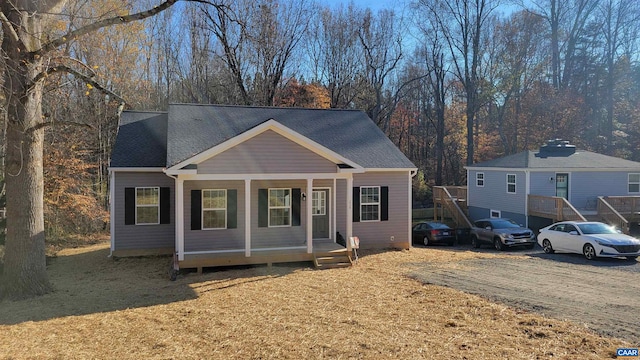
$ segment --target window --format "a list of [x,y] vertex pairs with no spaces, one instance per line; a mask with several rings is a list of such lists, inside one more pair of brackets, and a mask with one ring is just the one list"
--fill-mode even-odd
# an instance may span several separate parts
[[223,189],[203,189],[201,193],[202,195],[202,229],[225,229],[227,226],[227,191]]
[[312,191],[312,214],[321,216],[326,214],[326,192],[324,191]]
[[484,173],[478,172],[480,173],[476,173],[476,186],[479,187],[484,187]]
[[636,173],[631,173],[629,174],[628,175],[628,192],[631,193],[640,193],[640,174]]
[[136,194],[135,200],[136,212],[135,214],[136,218],[136,225],[140,225],[159,224],[160,202],[160,187],[139,187],[135,188]]
[[291,189],[269,189],[269,200],[268,204],[269,218],[269,227],[280,227],[291,226]]
[[507,174],[507,193],[516,193],[516,175],[514,174]]
[[501,211],[497,210],[490,210],[490,217],[493,218],[501,218]]
[[379,213],[380,215],[380,187],[361,187],[360,192],[360,221],[380,221]]

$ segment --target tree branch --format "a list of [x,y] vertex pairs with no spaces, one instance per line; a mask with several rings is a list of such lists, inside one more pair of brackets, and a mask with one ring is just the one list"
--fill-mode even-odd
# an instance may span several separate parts
[[[62,45],[67,43],[79,37],[108,26],[119,24],[124,24],[135,21],[142,20],[155,15],[167,9],[180,0],[166,0],[159,5],[148,10],[129,15],[118,16],[102,20],[82,27],[73,31],[71,31],[59,38],[51,41],[45,44],[39,49],[32,52],[32,55],[42,55],[57,48]],[[188,0],[191,1],[205,3],[209,3],[208,1],[200,0]]]
[[8,34],[16,43],[20,43],[20,39],[17,33],[13,27],[11,23],[6,16],[1,10],[0,12],[0,22],[6,26],[4,26],[7,30]]
[[78,78],[107,95],[111,96],[122,103],[127,103],[122,97],[110,90],[106,88],[96,81],[92,79],[92,76],[88,76],[77,71],[67,66],[63,65],[58,65],[53,67],[49,68],[44,72],[38,74],[32,81],[32,85],[44,79],[48,76],[55,73],[63,72],[71,74]]

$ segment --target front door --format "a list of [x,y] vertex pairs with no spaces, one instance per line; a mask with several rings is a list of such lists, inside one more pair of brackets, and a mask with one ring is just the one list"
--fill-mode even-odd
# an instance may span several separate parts
[[312,199],[311,197],[312,205],[313,229],[313,239],[324,239],[329,238],[329,216],[330,218],[329,209],[330,209],[329,202],[329,189],[317,189],[312,191]]
[[567,173],[557,173],[556,176],[556,195],[557,197],[561,197],[566,199],[569,200],[568,196],[569,192],[568,193],[569,181],[569,174]]

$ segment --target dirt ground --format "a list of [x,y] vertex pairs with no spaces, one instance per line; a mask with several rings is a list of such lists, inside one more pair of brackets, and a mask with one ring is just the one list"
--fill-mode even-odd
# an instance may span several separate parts
[[433,273],[449,269],[472,269],[474,261],[508,261],[527,258],[448,248],[416,248],[412,250],[362,254],[357,265],[346,269],[314,270],[307,264],[296,264],[223,269],[198,274],[183,274],[174,283],[167,279],[169,259],[160,257],[109,259],[107,243],[87,247],[61,250],[50,262],[48,270],[56,292],[30,300],[0,303],[0,359],[267,359],[596,359],[615,358],[616,348],[638,346],[624,339],[603,336],[592,331],[584,323],[559,320],[517,307],[511,307],[451,288],[421,283],[409,276],[426,272],[425,264],[435,265]]
[[565,319],[584,324],[603,335],[622,338],[636,344],[640,344],[640,322],[637,316],[640,312],[640,262],[620,259],[601,259],[594,261],[588,261],[579,255],[534,253],[526,257],[503,258],[498,261],[491,259],[471,259],[458,262],[453,266],[449,263],[426,263],[419,265],[420,269],[413,272],[411,276],[425,283],[450,287],[507,304],[514,307],[525,309],[558,319]]

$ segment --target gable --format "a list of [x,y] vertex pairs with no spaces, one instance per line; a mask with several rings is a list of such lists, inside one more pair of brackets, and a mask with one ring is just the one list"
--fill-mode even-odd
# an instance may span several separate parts
[[307,148],[292,141],[272,130],[267,130],[251,138],[203,161],[198,164],[198,174],[277,173],[294,173],[337,172],[337,165]]

